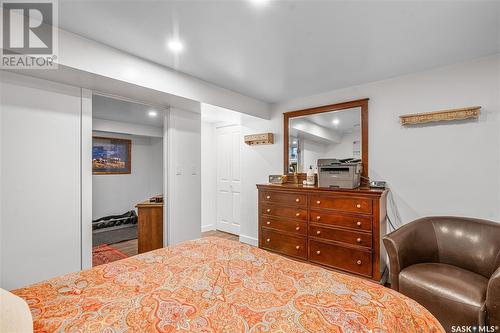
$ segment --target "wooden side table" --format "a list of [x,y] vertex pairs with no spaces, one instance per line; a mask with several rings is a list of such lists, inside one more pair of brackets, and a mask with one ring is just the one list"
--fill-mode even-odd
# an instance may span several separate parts
[[138,254],[154,250],[163,247],[163,203],[145,201],[136,205],[138,212]]

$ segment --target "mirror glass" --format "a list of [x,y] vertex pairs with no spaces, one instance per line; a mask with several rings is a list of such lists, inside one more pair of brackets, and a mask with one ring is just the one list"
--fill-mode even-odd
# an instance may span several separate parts
[[289,160],[288,168],[290,173],[296,172],[305,174],[311,165],[315,169],[317,164],[317,160],[328,158],[345,159],[350,158],[361,159],[361,107],[357,107],[347,109],[296,117],[289,119],[289,141],[288,154]]

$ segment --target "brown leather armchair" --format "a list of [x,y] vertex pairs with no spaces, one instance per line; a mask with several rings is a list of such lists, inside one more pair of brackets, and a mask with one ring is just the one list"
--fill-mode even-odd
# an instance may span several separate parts
[[476,326],[488,325],[500,327],[500,223],[477,219],[457,217],[426,217],[414,221],[385,236],[383,242],[389,254],[391,287],[418,302],[430,311],[440,322],[447,331],[451,331],[451,326]]

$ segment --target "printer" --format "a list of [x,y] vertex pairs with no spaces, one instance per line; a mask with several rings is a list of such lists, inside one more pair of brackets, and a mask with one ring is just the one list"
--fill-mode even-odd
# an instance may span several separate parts
[[362,162],[358,159],[318,159],[317,165],[318,169],[318,186],[321,187],[340,188],[353,189],[359,187],[361,178],[362,168]]

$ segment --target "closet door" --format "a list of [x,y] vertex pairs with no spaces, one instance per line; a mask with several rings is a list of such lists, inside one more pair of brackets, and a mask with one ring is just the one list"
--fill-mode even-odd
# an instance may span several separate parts
[[241,217],[241,180],[240,149],[241,139],[239,126],[228,126],[215,129],[216,133],[217,147],[216,151],[217,159],[217,214],[216,229],[234,234],[239,235],[240,231]]
[[0,83],[0,253],[0,287],[7,289],[16,288],[81,269],[81,245],[80,176],[81,172],[80,147],[81,89],[10,73],[2,72]]

